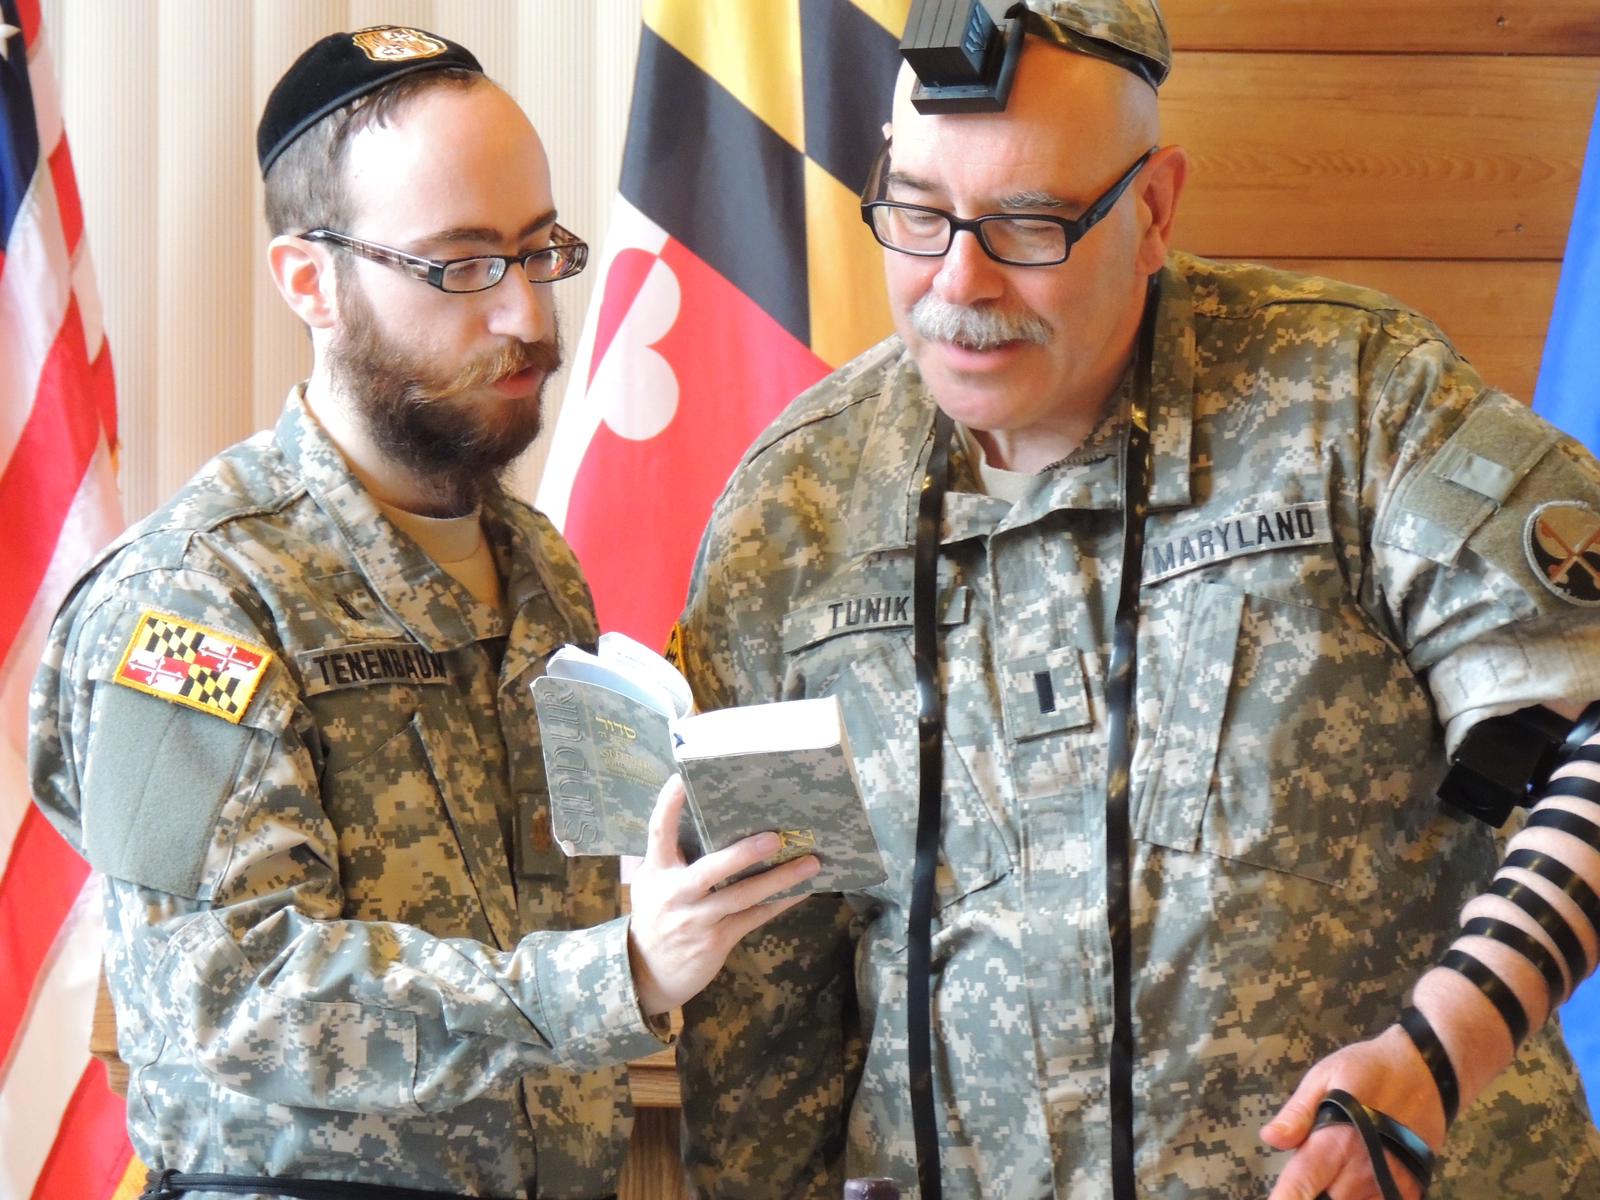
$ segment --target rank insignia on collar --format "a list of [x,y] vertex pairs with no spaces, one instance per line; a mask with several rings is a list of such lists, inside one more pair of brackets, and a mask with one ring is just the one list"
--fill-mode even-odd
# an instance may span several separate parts
[[271,650],[156,610],[142,611],[113,679],[118,684],[225,719],[237,725],[272,660]]
[[352,41],[372,62],[387,63],[434,57],[448,50],[446,44],[422,31],[400,26],[376,26],[351,34]]
[[1573,604],[1588,607],[1600,607],[1600,515],[1580,502],[1551,501],[1539,506],[1529,517],[1525,529],[1524,547],[1529,564],[1544,586],[1557,596]]

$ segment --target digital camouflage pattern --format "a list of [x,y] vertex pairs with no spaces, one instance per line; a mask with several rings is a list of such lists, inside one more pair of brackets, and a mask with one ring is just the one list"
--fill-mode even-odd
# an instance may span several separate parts
[[[691,717],[673,727],[682,740],[677,750],[692,816],[702,844],[716,850],[771,829],[781,838],[777,853],[742,874],[749,875],[812,852],[821,863],[817,874],[783,894],[855,890],[882,882],[886,875],[863,802],[837,700],[797,702],[738,714],[741,719],[757,716],[773,731],[774,743],[793,739],[784,749],[764,749],[761,735],[707,736],[708,729],[750,729],[748,720],[729,727],[714,712]],[[710,747],[747,741],[750,750],[714,753]],[[801,744],[798,729],[819,735]]]
[[1156,85],[1165,80],[1172,66],[1172,53],[1168,33],[1157,0],[1026,0],[1028,10],[1054,24],[1058,33],[1037,29],[1083,51],[1082,38],[1109,43],[1149,62]]
[[[1600,470],[1585,451],[1485,384],[1432,325],[1381,295],[1327,281],[1173,255],[1162,275],[1151,404],[1154,464],[1138,659],[1138,739],[1133,772],[1137,1168],[1141,1196],[1263,1197],[1284,1162],[1256,1133],[1318,1058],[1392,1024],[1409,987],[1446,949],[1463,903],[1487,885],[1499,859],[1493,831],[1443,808],[1433,796],[1448,750],[1476,720],[1550,699],[1600,697],[1600,624],[1536,577],[1523,541],[1528,513],[1556,498],[1600,512]],[[681,1051],[691,1172],[702,1195],[836,1197],[845,1174],[915,1179],[906,1072],[905,945],[916,808],[916,702],[909,625],[890,620],[831,626],[793,616],[910,590],[917,497],[930,447],[933,408],[901,343],[893,337],[796,400],[751,450],[713,512],[681,631],[684,669],[703,708],[802,695],[839,696],[889,880],[838,902],[816,897],[744,940],[712,987],[688,1005]],[[977,492],[971,463],[954,451],[940,565],[946,733],[943,826],[934,927],[935,1085],[949,1197],[1104,1197],[1109,1163],[1106,1061],[1111,1001],[1104,893],[1105,681],[1120,560],[1119,422],[1112,418],[1014,505]],[[1453,1129],[1431,1197],[1600,1196],[1600,1146],[1558,1033],[1546,1030]]]
[[[32,698],[32,782],[37,803],[107,879],[108,977],[118,1013],[119,1051],[131,1070],[127,1119],[136,1151],[152,1169],[335,1178],[495,1197],[591,1197],[613,1192],[631,1124],[622,1063],[661,1044],[640,1014],[632,982],[614,861],[566,859],[554,846],[529,684],[556,646],[596,636],[590,598],[571,554],[544,518],[496,489],[485,502],[485,527],[505,584],[508,616],[477,601],[386,520],[295,396],[276,427],[220,455],[163,509],[124,536],[79,583],[56,621]],[[240,725],[110,682],[138,618],[150,608],[271,650],[272,662]]]
[[633,696],[586,679],[542,675],[534,681],[533,692],[551,798],[553,830],[557,842],[568,855],[644,855],[647,847],[649,819],[662,785],[676,770],[667,716]]

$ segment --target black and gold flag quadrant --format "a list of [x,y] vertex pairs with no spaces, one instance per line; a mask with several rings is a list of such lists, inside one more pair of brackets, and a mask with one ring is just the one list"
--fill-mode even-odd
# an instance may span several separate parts
[[824,362],[837,366],[887,334],[890,328],[877,248],[858,216],[857,197],[889,116],[899,58],[898,41],[911,0],[779,0],[754,4],[744,0],[647,0],[621,184],[622,195],[736,287]]
[[273,658],[272,651],[228,634],[153,610],[144,610],[137,618],[113,680],[119,685],[238,724]]

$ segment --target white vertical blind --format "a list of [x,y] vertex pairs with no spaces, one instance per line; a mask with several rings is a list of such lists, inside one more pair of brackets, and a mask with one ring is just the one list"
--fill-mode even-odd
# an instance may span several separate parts
[[[416,24],[463,43],[526,109],[547,144],[562,220],[599,248],[620,166],[638,40],[640,0],[56,0],[45,0],[42,13],[57,61],[62,100],[115,362],[122,427],[124,508],[131,520],[150,512],[216,450],[274,421],[284,395],[309,366],[309,341],[278,297],[265,268],[265,231],[254,148],[255,125],[269,88],[298,54],[323,33],[381,23]],[[557,294],[569,347],[575,344],[594,281],[592,272],[560,285]],[[531,498],[544,455],[540,444],[518,468],[516,487]],[[549,386],[546,425],[551,428],[567,382],[563,375]]]

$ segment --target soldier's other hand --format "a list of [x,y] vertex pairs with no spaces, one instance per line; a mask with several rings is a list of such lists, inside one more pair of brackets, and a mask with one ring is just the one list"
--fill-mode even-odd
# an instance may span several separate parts
[[[1332,1200],[1381,1200],[1365,1148],[1353,1126],[1331,1125],[1311,1133],[1320,1100],[1332,1089],[1342,1089],[1369,1107],[1386,1114],[1412,1129],[1437,1153],[1445,1137],[1444,1113],[1430,1073],[1404,1031],[1396,1024],[1374,1039],[1343,1048],[1312,1066],[1286,1105],[1261,1130],[1262,1141],[1277,1149],[1295,1151],[1268,1200],[1309,1200],[1326,1194]],[[1417,1200],[1424,1191],[1414,1176],[1392,1153],[1386,1156],[1395,1183],[1406,1200]]]
[[643,1011],[652,1016],[671,1010],[699,992],[718,972],[731,949],[743,936],[804,899],[803,895],[767,903],[773,897],[815,875],[821,866],[813,855],[795,859],[714,892],[713,886],[775,854],[780,846],[776,833],[758,834],[686,864],[678,845],[678,828],[687,796],[680,778],[675,775],[662,787],[650,819],[647,852],[632,878],[629,941],[635,984]]

